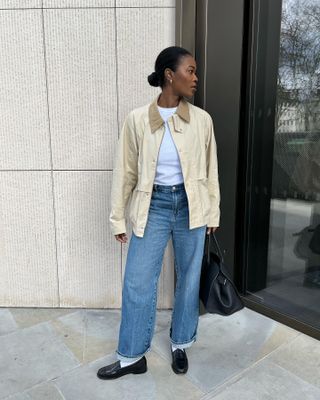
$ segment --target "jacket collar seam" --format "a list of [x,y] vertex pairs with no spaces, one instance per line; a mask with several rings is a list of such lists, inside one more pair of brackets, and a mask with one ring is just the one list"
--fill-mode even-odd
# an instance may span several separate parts
[[[158,99],[160,96],[160,94],[155,97],[155,99],[150,103],[149,107],[148,112],[151,130],[151,133],[153,133],[158,129],[164,124],[164,122],[158,109],[157,105]],[[184,120],[189,123],[190,121],[190,116],[189,103],[182,97],[179,102],[176,112],[177,115]]]

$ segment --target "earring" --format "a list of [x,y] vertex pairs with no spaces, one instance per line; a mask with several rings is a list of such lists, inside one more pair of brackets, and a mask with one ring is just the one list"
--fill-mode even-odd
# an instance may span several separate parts
[[170,78],[170,82],[172,85],[172,80]]

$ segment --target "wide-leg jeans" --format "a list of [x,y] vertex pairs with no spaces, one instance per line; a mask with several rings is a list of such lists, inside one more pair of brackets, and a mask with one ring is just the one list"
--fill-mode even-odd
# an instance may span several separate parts
[[122,308],[118,347],[116,351],[117,359],[125,361],[133,361],[140,358],[151,349],[151,343],[154,331],[156,316],[158,279],[160,274],[165,250],[171,236],[174,253],[174,263],[177,277],[170,331],[170,342],[177,347],[183,349],[191,346],[196,341],[199,316],[199,291],[201,268],[206,232],[206,225],[189,230],[189,219],[188,200],[183,182],[176,185],[160,185],[154,184],[149,210],[148,218],[143,237],[139,237],[132,233],[128,248],[122,292]]

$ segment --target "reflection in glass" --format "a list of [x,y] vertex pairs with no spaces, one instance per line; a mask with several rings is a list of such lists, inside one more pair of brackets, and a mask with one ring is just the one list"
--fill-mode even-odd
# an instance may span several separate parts
[[278,74],[273,163],[272,191],[269,238],[268,265],[266,288],[261,291],[265,301],[284,312],[320,329],[320,153],[320,0],[283,0],[280,43],[280,54]]

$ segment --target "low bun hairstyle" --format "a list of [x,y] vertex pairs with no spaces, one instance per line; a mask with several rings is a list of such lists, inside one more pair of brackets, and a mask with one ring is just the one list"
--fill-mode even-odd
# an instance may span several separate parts
[[151,73],[148,77],[148,81],[151,86],[155,86],[155,87],[159,86],[159,77],[156,72]]
[[169,68],[175,72],[180,62],[180,59],[185,56],[193,56],[190,52],[184,48],[177,46],[171,46],[162,50],[157,57],[155,63],[155,68],[154,66],[155,71],[150,74],[147,78],[150,85],[155,87],[159,86],[163,88],[165,84],[164,69]]

